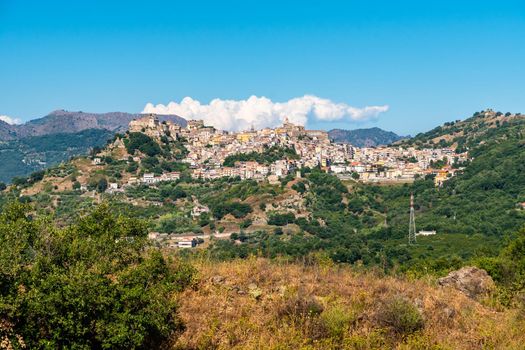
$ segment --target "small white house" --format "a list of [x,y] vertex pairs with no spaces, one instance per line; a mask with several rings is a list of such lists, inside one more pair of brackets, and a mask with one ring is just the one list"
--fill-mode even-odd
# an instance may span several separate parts
[[196,244],[195,240],[191,239],[193,240],[185,240],[177,242],[177,247],[180,248],[192,248],[196,246]]
[[416,234],[419,236],[426,236],[435,235],[438,233],[434,230],[428,231],[426,231],[422,230],[424,231],[420,231]]
[[153,173],[145,173],[143,176],[142,182],[148,184],[154,184],[154,183],[158,182],[158,177],[157,179]]

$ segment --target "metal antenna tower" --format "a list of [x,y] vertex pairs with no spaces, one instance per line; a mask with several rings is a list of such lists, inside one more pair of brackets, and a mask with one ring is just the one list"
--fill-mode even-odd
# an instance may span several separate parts
[[414,201],[414,197],[413,193],[411,193],[410,202],[410,219],[409,224],[408,243],[411,244],[415,244],[416,242],[416,229],[415,222]]

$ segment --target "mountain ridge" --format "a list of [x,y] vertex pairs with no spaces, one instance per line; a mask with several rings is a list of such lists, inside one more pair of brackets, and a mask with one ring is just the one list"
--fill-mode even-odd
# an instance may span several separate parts
[[[89,129],[103,129],[114,132],[122,132],[126,130],[130,121],[139,118],[142,114],[138,113],[116,112],[98,113],[94,113],[79,111],[67,111],[62,109],[53,111],[43,117],[31,120],[23,124],[17,125],[12,125],[0,121],[0,141],[9,141],[28,137],[62,133],[74,133]],[[169,120],[182,126],[186,126],[186,120],[180,116],[174,115],[159,115],[160,121]]]
[[373,147],[383,145],[387,145],[407,137],[398,135],[393,132],[384,130],[378,127],[373,127],[371,128],[366,128],[347,130],[349,129],[333,129],[328,132],[329,136],[334,142],[343,143],[348,143],[358,147]]

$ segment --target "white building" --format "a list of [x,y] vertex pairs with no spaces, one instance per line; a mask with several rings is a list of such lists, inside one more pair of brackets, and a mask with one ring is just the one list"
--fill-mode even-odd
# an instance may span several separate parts
[[155,177],[156,176],[152,173],[145,173],[143,176],[142,182],[148,184],[153,184],[159,181],[159,179]]
[[193,240],[185,240],[177,242],[177,247],[180,248],[192,248],[196,246],[196,244],[195,240],[191,239]]
[[416,234],[419,236],[426,236],[435,235],[438,233],[434,230],[428,231],[426,231],[422,230],[424,231],[420,231]]

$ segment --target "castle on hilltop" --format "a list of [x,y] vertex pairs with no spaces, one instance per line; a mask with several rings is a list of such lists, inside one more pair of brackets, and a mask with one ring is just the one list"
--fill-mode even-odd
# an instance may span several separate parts
[[139,118],[131,121],[128,128],[129,132],[140,132],[155,138],[159,138],[164,135],[168,135],[175,139],[179,137],[181,130],[181,126],[170,121],[165,121],[161,123],[158,118],[155,114],[149,114]]

